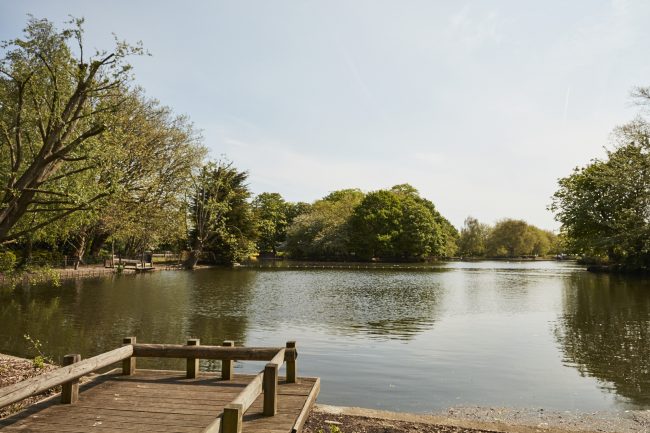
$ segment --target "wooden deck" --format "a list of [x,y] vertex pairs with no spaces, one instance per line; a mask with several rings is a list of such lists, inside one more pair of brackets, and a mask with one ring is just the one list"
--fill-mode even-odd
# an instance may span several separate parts
[[[197,379],[187,379],[185,372],[150,370],[137,370],[134,375],[122,375],[120,370],[114,370],[80,386],[79,399],[75,404],[60,404],[60,398],[55,396],[36,404],[13,416],[0,420],[0,430],[10,432],[82,432],[95,431],[104,432],[203,432],[223,411],[225,406],[237,396],[255,376],[251,375],[237,375],[231,380],[224,380],[215,374],[201,373]],[[278,381],[277,415],[273,416],[263,416],[263,395],[259,395],[243,416],[242,433],[284,433],[301,431],[305,419],[319,392],[320,382],[318,378],[300,378],[297,383],[287,383],[284,377],[280,377]]]

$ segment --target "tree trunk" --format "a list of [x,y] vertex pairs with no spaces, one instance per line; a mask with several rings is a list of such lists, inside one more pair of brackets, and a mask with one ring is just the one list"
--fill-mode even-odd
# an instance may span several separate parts
[[87,243],[87,234],[83,233],[79,235],[79,242],[75,247],[75,251],[74,270],[77,270],[80,263],[83,263],[83,255],[84,255]]

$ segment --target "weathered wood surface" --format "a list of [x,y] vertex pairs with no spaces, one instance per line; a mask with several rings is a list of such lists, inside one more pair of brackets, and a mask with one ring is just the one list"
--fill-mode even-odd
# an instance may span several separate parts
[[[284,348],[280,347],[263,347],[259,348],[214,346],[194,346],[170,344],[133,344],[133,356],[138,357],[186,358],[215,359],[229,360],[268,361],[272,360],[278,352]],[[296,348],[286,348],[285,351],[285,361],[294,360],[297,356]]]
[[17,383],[6,387],[0,388],[0,407],[4,407],[28,397],[37,394],[54,387],[79,378],[99,369],[109,366],[131,356],[133,352],[133,348],[130,344],[102,354],[52,371]]
[[232,401],[233,404],[241,404],[243,413],[245,413],[261,393],[263,388],[263,377],[264,373],[262,372],[254,377],[247,385]]
[[[148,370],[138,370],[131,376],[122,375],[120,369],[81,385],[78,402],[71,405],[61,405],[57,396],[32,406],[22,412],[0,421],[0,431],[80,433],[95,430],[105,432],[218,432],[220,423],[218,416],[247,386],[257,376],[247,375],[238,375],[231,380],[222,380],[217,374],[203,373],[196,379],[187,379],[185,371],[176,372]],[[263,415],[264,404],[262,395],[258,396],[243,415],[242,433],[292,432],[319,382],[314,378],[302,378],[299,384],[288,383],[282,376],[278,383],[277,414],[272,417]]]

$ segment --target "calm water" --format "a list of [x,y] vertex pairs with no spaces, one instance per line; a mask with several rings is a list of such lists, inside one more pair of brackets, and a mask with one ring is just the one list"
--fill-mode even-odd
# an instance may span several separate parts
[[[187,337],[200,337],[203,344],[218,344],[226,338],[247,345],[282,345],[291,338],[299,342],[299,374],[320,376],[324,382],[319,400],[324,403],[424,412],[460,405],[497,405],[590,410],[650,407],[650,280],[590,274],[570,264],[550,262],[525,263],[483,262],[444,264],[432,271],[340,270],[231,270],[171,271],[69,282],[60,287],[36,286],[0,292],[0,352],[32,357],[22,335],[27,334],[42,341],[44,352],[58,359],[70,351],[88,357],[118,346],[123,336],[137,335],[139,342],[183,343]],[[178,361],[141,360],[139,365],[182,368]],[[258,371],[262,364],[241,363],[237,371]],[[203,363],[203,369],[218,369],[218,363]]]

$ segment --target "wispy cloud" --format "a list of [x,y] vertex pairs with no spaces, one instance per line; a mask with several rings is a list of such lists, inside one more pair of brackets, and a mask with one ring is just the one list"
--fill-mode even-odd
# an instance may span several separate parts
[[477,48],[487,43],[500,43],[503,37],[500,30],[501,24],[501,19],[499,15],[496,11],[491,11],[484,13],[473,10],[469,4],[466,4],[457,12],[451,16],[449,20],[448,31],[450,37],[460,42],[469,49]]

